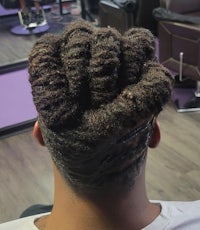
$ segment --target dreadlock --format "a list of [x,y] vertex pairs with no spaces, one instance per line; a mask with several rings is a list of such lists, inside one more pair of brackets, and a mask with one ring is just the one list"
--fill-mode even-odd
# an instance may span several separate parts
[[143,159],[144,151],[133,151],[132,146],[123,143],[116,145],[116,138],[143,119],[147,119],[153,115],[158,115],[170,97],[172,85],[172,78],[168,70],[158,63],[154,54],[154,37],[148,30],[139,28],[132,28],[123,35],[111,28],[104,28],[96,29],[88,22],[80,20],[70,23],[64,32],[58,36],[47,34],[40,38],[35,44],[29,56],[29,71],[33,97],[39,117],[39,122],[45,142],[51,152],[53,161],[64,177],[76,190],[86,192],[93,189],[104,188],[115,181],[114,176],[106,174],[106,170],[114,165],[119,165],[126,155],[131,159],[135,158],[135,164],[127,170],[125,178],[117,179],[130,181],[130,177],[135,177],[138,171],[138,166]]

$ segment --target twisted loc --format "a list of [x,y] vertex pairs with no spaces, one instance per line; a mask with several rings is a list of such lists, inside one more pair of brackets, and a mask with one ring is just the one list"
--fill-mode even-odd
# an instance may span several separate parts
[[153,114],[158,114],[170,96],[172,85],[172,78],[168,70],[158,63],[154,54],[154,37],[148,30],[144,29],[134,28],[125,33],[123,36],[114,29],[108,28],[95,29],[87,22],[80,20],[70,24],[61,36],[44,35],[34,46],[29,57],[29,67],[30,81],[32,85],[33,98],[40,117],[43,121],[47,128],[52,129],[63,127],[67,129],[74,129],[79,126],[97,135],[106,135],[110,132],[116,131],[120,127],[126,127],[133,124],[137,121]]

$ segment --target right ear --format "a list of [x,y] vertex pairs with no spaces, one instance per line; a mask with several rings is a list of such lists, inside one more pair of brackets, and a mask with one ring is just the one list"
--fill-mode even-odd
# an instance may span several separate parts
[[43,139],[42,134],[38,121],[36,121],[34,127],[33,131],[33,135],[37,141],[38,141],[41,146],[45,146],[44,140]]
[[161,136],[159,124],[157,120],[155,121],[155,125],[154,125],[152,133],[150,138],[149,145],[150,148],[156,148],[157,146],[160,142]]

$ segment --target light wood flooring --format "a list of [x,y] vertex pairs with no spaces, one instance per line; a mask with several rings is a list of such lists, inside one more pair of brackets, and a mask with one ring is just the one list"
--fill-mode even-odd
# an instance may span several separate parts
[[[147,166],[147,188],[150,199],[175,200],[191,200],[200,199],[200,145],[199,141],[200,123],[200,113],[177,113],[171,102],[160,115],[159,118],[162,134],[162,139],[158,148],[154,150],[149,150]],[[33,139],[31,130],[23,133],[0,140],[0,223],[10,220],[18,218],[22,211],[29,206],[33,204],[51,204],[53,195],[53,182],[50,157],[47,151],[44,147],[40,147]]]

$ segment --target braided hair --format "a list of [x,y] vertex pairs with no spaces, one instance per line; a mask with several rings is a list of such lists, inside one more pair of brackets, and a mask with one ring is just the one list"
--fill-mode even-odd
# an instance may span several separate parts
[[[61,35],[44,34],[35,44],[29,56],[29,72],[33,98],[38,114],[38,119],[46,145],[50,151],[54,162],[66,181],[78,192],[87,193],[94,191],[106,190],[110,185],[113,189],[113,184],[125,181],[130,185],[134,184],[134,179],[138,173],[145,151],[133,151],[132,145],[125,143],[116,144],[116,139],[126,131],[142,120],[158,114],[170,98],[173,80],[168,70],[158,63],[154,53],[155,42],[152,34],[148,30],[140,28],[132,28],[123,35],[113,28],[94,28],[90,23],[83,20],[79,20],[69,24]],[[119,165],[127,157],[135,162],[124,174],[115,175],[107,173],[113,166]],[[145,142],[144,138],[138,141],[139,146]]]

